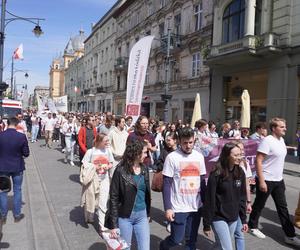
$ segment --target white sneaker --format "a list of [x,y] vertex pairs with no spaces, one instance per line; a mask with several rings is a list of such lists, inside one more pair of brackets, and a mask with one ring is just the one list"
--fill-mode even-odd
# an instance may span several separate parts
[[267,237],[258,229],[250,229],[249,232],[253,235],[261,239],[265,239]]
[[300,240],[297,236],[291,237],[289,237],[285,236],[285,243],[287,243],[287,244],[295,246],[300,247]]
[[166,226],[166,231],[170,233],[171,233],[171,223],[168,222]]
[[68,163],[67,159],[65,157],[64,162],[64,163]]
[[65,149],[62,149],[62,153],[65,153]]
[[75,165],[73,161],[70,161],[70,165],[72,166],[76,166]]

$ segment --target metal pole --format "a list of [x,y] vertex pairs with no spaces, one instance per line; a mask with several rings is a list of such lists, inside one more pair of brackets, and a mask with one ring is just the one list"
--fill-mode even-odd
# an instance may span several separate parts
[[11,70],[11,76],[10,80],[11,94],[11,99],[14,99],[14,90],[13,81],[14,67],[14,58],[12,55]]
[[1,11],[1,17],[0,34],[0,84],[2,84],[3,80],[3,66],[4,52],[4,48],[5,30],[5,22],[6,4],[6,0],[2,0]]
[[165,73],[165,86],[164,92],[165,98],[164,117],[164,121],[165,123],[169,122],[168,118],[169,104],[168,95],[168,91],[169,85],[168,87],[169,78],[168,74],[169,68],[170,48],[171,36],[170,30],[171,32],[170,28],[168,28],[167,35],[167,54],[166,58]]

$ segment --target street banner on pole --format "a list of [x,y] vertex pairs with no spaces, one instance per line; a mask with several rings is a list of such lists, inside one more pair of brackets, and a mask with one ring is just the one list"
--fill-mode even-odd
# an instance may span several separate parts
[[142,98],[145,80],[147,68],[150,52],[151,46],[154,36],[146,36],[140,40],[135,44],[131,50],[129,59],[128,68],[127,86],[126,105],[126,115],[129,115],[133,117],[133,122],[135,122],[140,115],[141,105]]
[[58,112],[68,112],[68,99],[66,94],[65,96],[55,97],[53,97],[53,98],[55,105],[56,108]]

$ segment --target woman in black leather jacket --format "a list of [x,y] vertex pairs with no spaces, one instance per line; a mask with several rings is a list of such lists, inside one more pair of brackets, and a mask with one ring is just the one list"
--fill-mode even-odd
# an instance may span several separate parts
[[151,205],[150,203],[151,199],[150,195],[149,174],[148,170],[143,164],[144,159],[147,155],[147,142],[136,141],[126,146],[122,161],[117,166],[112,179],[110,187],[110,198],[106,218],[105,227],[111,229],[111,237],[118,238],[117,231],[118,227],[120,230],[121,237],[130,245],[132,237],[132,231],[134,230],[137,246],[139,250],[146,250],[150,249],[150,232],[148,219]]

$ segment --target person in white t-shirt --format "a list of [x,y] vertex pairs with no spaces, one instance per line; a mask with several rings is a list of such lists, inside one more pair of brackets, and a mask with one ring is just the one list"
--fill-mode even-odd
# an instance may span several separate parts
[[45,135],[45,141],[46,145],[44,146],[48,146],[50,149],[52,145],[52,140],[53,132],[55,124],[55,120],[52,118],[52,114],[50,113],[48,113],[48,117],[43,120],[42,121],[44,125]]
[[281,118],[274,118],[270,120],[270,126],[271,134],[263,139],[258,147],[256,159],[257,184],[256,191],[256,197],[253,205],[248,224],[250,229],[250,233],[259,238],[265,238],[265,236],[258,228],[258,220],[268,198],[271,195],[275,203],[277,211],[285,236],[285,243],[300,247],[300,240],[296,236],[295,229],[291,220],[290,220],[285,193],[285,184],[283,178],[283,171],[287,149],[283,137],[286,132],[286,121]]
[[97,212],[100,230],[99,232],[101,235],[103,231],[108,230],[104,226],[105,220],[105,216],[107,209],[107,204],[109,196],[109,190],[110,184],[109,171],[112,167],[113,162],[114,158],[109,148],[109,139],[107,135],[100,133],[95,137],[94,147],[88,150],[85,154],[82,160],[82,163],[93,163],[97,171],[99,182],[99,201],[98,208]]
[[171,234],[164,240],[160,244],[160,250],[168,249],[177,245],[184,239],[186,239],[186,247],[189,249],[195,249],[195,245],[197,240],[198,230],[201,218],[200,211],[202,204],[200,192],[201,190],[201,177],[205,177],[206,171],[205,164],[203,155],[197,151],[193,149],[195,141],[194,132],[191,128],[187,127],[179,130],[179,143],[180,147],[175,151],[168,155],[165,161],[163,169],[163,197],[166,219],[171,222]]

